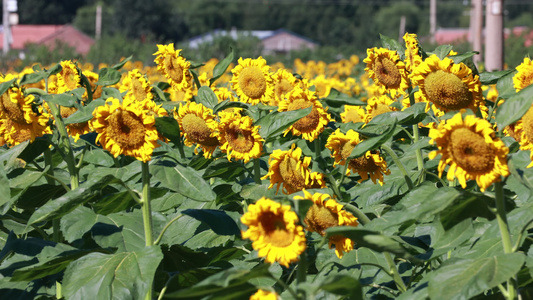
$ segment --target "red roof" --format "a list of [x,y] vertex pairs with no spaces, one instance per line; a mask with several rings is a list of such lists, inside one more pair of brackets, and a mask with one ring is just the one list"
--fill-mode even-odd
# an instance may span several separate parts
[[[77,52],[84,55],[88,53],[92,44],[94,44],[94,40],[90,37],[68,24],[66,25],[30,25],[21,24],[11,26],[13,41],[11,45],[11,49],[23,50],[27,43],[43,44],[52,47],[54,46],[56,39],[66,43],[75,48]],[[0,34],[0,48],[3,48],[3,31]]]

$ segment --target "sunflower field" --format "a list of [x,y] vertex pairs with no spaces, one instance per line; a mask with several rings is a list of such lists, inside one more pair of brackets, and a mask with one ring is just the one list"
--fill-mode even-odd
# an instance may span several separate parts
[[236,58],[231,50],[226,58],[199,63],[188,60],[173,44],[157,45],[153,68],[127,58],[115,65],[96,66],[68,60],[3,74],[0,80],[0,238],[0,294],[2,299],[479,299],[527,299],[533,297],[533,62],[527,57],[514,69],[486,73],[473,63],[474,52],[456,53],[451,46],[440,46],[432,51],[421,48],[415,34],[406,34],[402,43],[381,35],[381,46],[368,49],[366,58],[352,57],[333,63],[295,60],[292,68],[267,63],[264,58]]

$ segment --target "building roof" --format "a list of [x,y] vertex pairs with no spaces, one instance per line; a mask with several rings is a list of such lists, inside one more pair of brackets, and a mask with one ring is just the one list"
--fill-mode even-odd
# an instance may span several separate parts
[[228,30],[216,29],[212,31],[192,38],[185,42],[189,47],[195,49],[201,44],[211,42],[218,37],[229,36],[235,39],[242,36],[244,37],[249,36],[256,37],[262,41],[266,39],[270,38],[279,34],[286,33],[302,39],[311,44],[318,45],[315,41],[297,34],[288,30],[282,28],[277,30],[235,30],[237,29]]
[[[20,24],[11,26],[12,40],[11,49],[22,50],[24,49],[27,43],[41,44],[53,47],[57,39],[75,48],[77,52],[84,55],[88,53],[92,44],[94,44],[94,40],[90,37],[69,24],[63,25],[37,25]],[[0,33],[0,48],[3,48],[3,27]]]

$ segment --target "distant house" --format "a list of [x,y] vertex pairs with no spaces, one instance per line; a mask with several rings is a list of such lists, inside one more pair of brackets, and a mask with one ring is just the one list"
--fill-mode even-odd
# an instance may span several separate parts
[[261,42],[263,46],[263,50],[264,54],[281,53],[286,53],[293,50],[307,49],[313,49],[319,45],[310,39],[285,29],[271,30],[262,30],[238,31],[234,29],[229,31],[218,29],[199,36],[193,37],[184,43],[193,49],[197,49],[200,44],[213,42],[213,40],[219,37],[229,36],[235,40],[243,36],[248,36],[257,37]]
[[[11,26],[12,42],[9,49],[13,49],[23,51],[28,43],[48,46],[51,50],[55,46],[56,41],[60,41],[73,47],[79,54],[86,55],[94,43],[94,39],[68,24],[64,25],[35,25],[20,24]],[[2,28],[0,35],[0,48],[4,48],[3,41],[4,41],[3,37],[4,33]]]

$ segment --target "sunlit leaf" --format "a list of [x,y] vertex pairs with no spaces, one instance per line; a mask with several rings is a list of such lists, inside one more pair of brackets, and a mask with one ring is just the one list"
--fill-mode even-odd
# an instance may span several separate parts
[[516,122],[526,113],[533,103],[533,85],[530,85],[504,101],[498,108],[496,111],[496,121],[499,130],[503,130],[507,126]]

